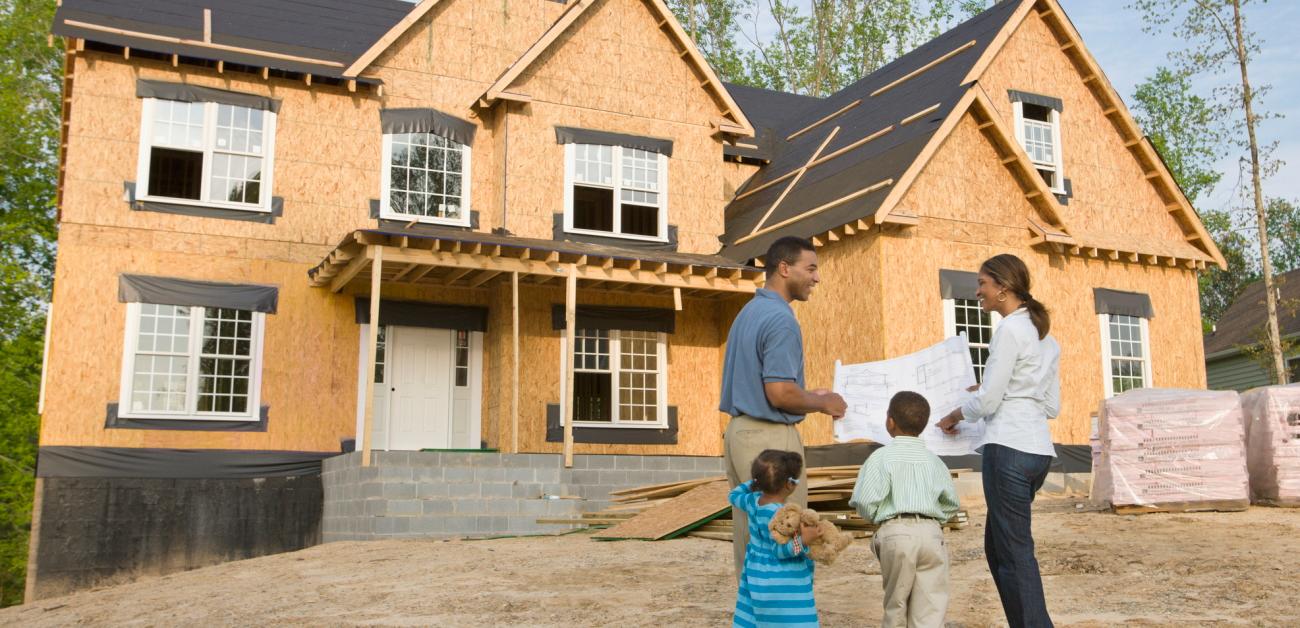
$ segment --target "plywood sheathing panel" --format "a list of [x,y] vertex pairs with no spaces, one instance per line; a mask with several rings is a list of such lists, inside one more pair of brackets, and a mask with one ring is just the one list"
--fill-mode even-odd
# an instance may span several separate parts
[[[1009,127],[1013,122],[1013,109],[1006,90],[1013,89],[1060,98],[1063,103],[1061,134],[1065,176],[1071,180],[1074,194],[1066,208],[1066,222],[1084,229],[1075,237],[1083,246],[1100,246],[1082,236],[1088,234],[1122,233],[1151,241],[1183,243],[1192,230],[1184,218],[1176,218],[1166,207],[1178,200],[1145,176],[1157,166],[1124,145],[1132,133],[1113,112],[1110,116],[1097,91],[1105,88],[1096,81],[1085,82],[1077,64],[1061,48],[1065,35],[1054,31],[1049,19],[1031,11],[978,80],[1000,117]],[[1187,251],[1183,257],[1208,258],[1204,251]]]

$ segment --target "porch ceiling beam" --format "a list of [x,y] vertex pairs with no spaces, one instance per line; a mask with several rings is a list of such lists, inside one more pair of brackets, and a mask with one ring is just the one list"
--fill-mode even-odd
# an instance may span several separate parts
[[371,258],[372,254],[371,250],[368,246],[364,254],[360,254],[351,259],[339,274],[332,279],[330,285],[331,292],[338,293],[359,274],[361,270],[371,264]]
[[[444,251],[432,251],[388,249],[384,258],[392,263],[427,264],[465,269],[501,272],[518,272],[522,275],[538,275],[550,277],[565,277],[564,268],[540,260],[475,256]],[[579,279],[590,281],[617,282],[730,292],[752,293],[757,286],[753,279],[738,278],[734,279],[717,276],[711,277],[689,274],[659,274],[651,270],[635,270],[613,267],[575,266]],[[335,279],[336,285],[346,275],[347,269]],[[354,274],[341,282],[340,286],[355,278]]]

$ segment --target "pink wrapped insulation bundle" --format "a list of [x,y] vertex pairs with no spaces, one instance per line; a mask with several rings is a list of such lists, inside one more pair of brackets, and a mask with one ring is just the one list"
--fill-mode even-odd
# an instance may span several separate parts
[[1253,389],[1241,395],[1241,403],[1246,424],[1247,440],[1247,465],[1249,474],[1252,502],[1292,506],[1300,506],[1300,383],[1286,386],[1272,386]]
[[1104,401],[1100,412],[1098,433],[1101,449],[1099,463],[1094,469],[1095,498],[1116,506],[1143,505],[1176,505],[1180,509],[1195,510],[1200,502],[1205,508],[1224,509],[1245,508],[1249,496],[1242,414],[1237,392],[1170,389],[1136,389]]

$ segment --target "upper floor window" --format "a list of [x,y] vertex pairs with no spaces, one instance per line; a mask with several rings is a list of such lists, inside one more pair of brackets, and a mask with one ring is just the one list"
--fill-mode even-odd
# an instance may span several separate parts
[[[1053,192],[1060,194],[1066,193],[1063,165],[1060,126],[1060,105],[1047,105],[1054,100],[1026,95],[1031,97],[1013,102],[1017,138],[1028,155],[1035,168]],[[1035,99],[1040,102],[1028,102]]]
[[268,110],[216,102],[188,102],[158,98],[144,98],[137,189],[143,190],[142,199],[187,204],[267,212],[271,211],[271,178],[276,114]]
[[477,127],[473,123],[440,111],[428,108],[395,108],[380,110],[381,127],[383,131],[380,218],[467,227],[474,226],[470,207],[471,148]]
[[633,147],[575,143],[565,144],[565,204],[564,227],[567,232],[659,241],[667,241],[667,155]]
[[383,193],[381,197],[381,217],[385,218],[465,226],[470,226],[469,196],[470,180],[470,147],[432,132],[384,134]]

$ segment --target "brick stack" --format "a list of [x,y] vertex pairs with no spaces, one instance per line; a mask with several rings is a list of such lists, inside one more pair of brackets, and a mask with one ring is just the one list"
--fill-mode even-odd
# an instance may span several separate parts
[[1275,386],[1256,388],[1241,395],[1241,403],[1246,423],[1247,441],[1247,464],[1249,475],[1251,498],[1253,502],[1292,506],[1300,506],[1300,383],[1287,386]]
[[1166,389],[1140,389],[1127,392],[1105,401],[1101,409],[1099,431],[1101,454],[1094,481],[1098,499],[1116,506],[1154,506],[1169,510],[1215,509],[1225,510],[1246,508],[1249,499],[1242,415],[1237,392]]

